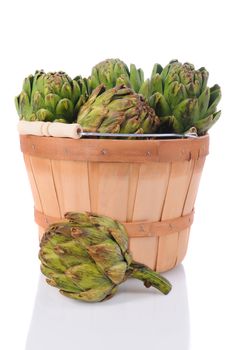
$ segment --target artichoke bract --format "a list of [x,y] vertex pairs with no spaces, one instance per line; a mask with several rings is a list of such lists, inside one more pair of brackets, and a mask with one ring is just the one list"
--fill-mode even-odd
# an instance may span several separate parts
[[88,132],[111,133],[154,133],[159,124],[159,120],[154,111],[143,98],[143,97],[124,85],[119,85],[106,91],[104,84],[97,87],[92,93],[88,100],[81,108],[76,121],[82,126],[84,131]]
[[194,65],[187,63],[182,64],[176,60],[172,60],[164,69],[160,64],[155,64],[152,73],[150,81],[144,94],[148,99],[150,104],[155,110],[161,121],[161,125],[160,132],[165,132],[169,131],[178,133],[182,133],[193,127],[197,129],[198,135],[204,135],[213,124],[217,121],[220,116],[221,111],[217,111],[217,106],[221,97],[221,91],[219,86],[215,84],[212,88],[207,87],[208,73],[205,68],[195,69]]
[[60,122],[71,123],[75,121],[78,111],[81,106],[87,99],[89,94],[88,91],[87,80],[83,79],[79,76],[73,80],[64,72],[46,73],[42,71],[36,71],[34,75],[30,75],[24,80],[22,92],[15,99],[16,108],[20,118],[21,119],[29,121],[56,121]]
[[135,65],[133,64],[130,65],[130,70],[124,62],[119,59],[107,59],[95,65],[92,69],[92,72],[90,78],[90,86],[94,89],[99,85],[104,84],[106,89],[114,88],[115,86],[124,84],[128,87],[132,88],[135,92],[140,93],[140,89],[144,81],[144,74],[141,68],[137,69]]
[[41,240],[39,257],[42,263],[41,268],[42,273],[47,277],[47,282],[52,286],[59,288],[61,293],[66,296],[75,299],[91,302],[101,301],[109,298],[116,292],[117,286],[130,277],[136,278],[144,282],[145,287],[153,286],[163,293],[168,294],[171,289],[171,285],[166,279],[142,264],[133,261],[130,253],[128,250],[128,237],[124,227],[121,223],[108,217],[87,213],[81,213],[69,212],[65,216],[68,221],[51,225],[46,232]]

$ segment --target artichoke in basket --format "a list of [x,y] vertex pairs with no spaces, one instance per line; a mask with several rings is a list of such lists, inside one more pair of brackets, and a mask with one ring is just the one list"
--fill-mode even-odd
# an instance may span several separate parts
[[159,123],[159,119],[152,108],[144,101],[143,97],[124,85],[119,85],[106,91],[104,85],[99,85],[92,93],[88,100],[81,108],[78,115],[77,122],[82,126],[84,131],[88,132],[111,133],[154,133]]
[[89,95],[88,84],[86,79],[82,79],[80,76],[72,80],[65,72],[48,73],[46,74],[43,70],[35,72],[35,75],[30,75],[24,80],[22,92],[15,99],[16,108],[20,118],[29,121],[55,121],[67,123],[71,123],[76,120],[77,113],[82,104],[86,101]]
[[135,65],[131,64],[129,69],[125,63],[119,59],[107,59],[95,65],[92,69],[92,72],[90,78],[90,85],[94,90],[99,84],[104,84],[107,89],[113,88],[117,85],[121,85],[123,84],[133,89],[135,92],[140,93],[140,89],[144,81],[144,74],[141,68],[137,69]]
[[47,278],[47,282],[51,285],[59,288],[62,294],[71,298],[90,302],[101,301],[110,297],[116,292],[117,286],[130,277],[136,278],[143,281],[146,287],[153,286],[165,294],[168,294],[171,289],[171,285],[166,279],[142,264],[134,262],[128,248],[128,237],[123,225],[117,221],[105,216],[100,216],[89,213],[78,213],[70,212],[65,215],[67,222],[63,222],[51,225],[46,232],[41,241],[39,257],[41,261],[41,268],[42,272]]
[[212,88],[207,87],[208,73],[205,68],[195,69],[193,65],[189,63],[182,64],[176,60],[172,60],[164,69],[159,64],[155,64],[152,73],[150,82],[144,90],[150,104],[155,110],[161,121],[161,125],[160,132],[165,132],[170,131],[180,133],[184,132],[193,127],[197,129],[198,135],[202,135],[206,133],[211,126],[219,119],[221,111],[217,111],[217,105],[221,97],[221,91],[219,86],[215,84]]

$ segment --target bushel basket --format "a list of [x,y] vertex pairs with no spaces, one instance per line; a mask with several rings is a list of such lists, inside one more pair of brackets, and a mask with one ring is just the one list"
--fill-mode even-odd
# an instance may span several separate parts
[[134,260],[141,262],[158,271],[166,271],[178,265],[183,259],[186,253],[190,228],[193,220],[194,204],[205,159],[208,153],[209,139],[208,135],[202,137],[187,139],[149,140],[75,139],[21,135],[20,140],[33,195],[35,207],[35,220],[39,227],[40,237],[49,224],[61,220],[67,211],[88,211],[118,219],[125,224],[129,235],[130,247]]

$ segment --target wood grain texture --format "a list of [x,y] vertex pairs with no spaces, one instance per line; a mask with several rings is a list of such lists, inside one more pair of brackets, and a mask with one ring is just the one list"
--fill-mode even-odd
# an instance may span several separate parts
[[195,202],[199,186],[200,181],[202,174],[203,169],[205,161],[205,157],[202,157],[195,161],[194,164],[193,172],[190,185],[188,191],[184,205],[183,211],[183,215],[185,215],[187,213],[191,212],[194,207]]
[[36,209],[42,212],[43,212],[43,209],[39,192],[35,179],[34,173],[32,168],[31,163],[30,156],[25,154],[24,155],[24,160],[28,176],[30,184],[34,202]]
[[[170,168],[169,163],[152,163],[148,164],[141,164],[140,169],[134,206],[132,217],[133,221],[145,220],[154,221],[159,221],[161,216],[164,198],[167,190]],[[148,238],[130,238],[130,248],[133,254],[134,259],[143,263],[154,269],[157,260],[158,238],[156,237],[152,237]]]
[[184,139],[142,140],[128,140],[106,139],[75,139],[51,137],[44,137],[28,135],[20,135],[20,143],[22,152],[34,156],[42,158],[61,160],[90,161],[98,162],[143,163],[185,161],[191,159],[197,159],[208,154],[208,149],[209,139],[208,135],[198,138]]
[[138,185],[140,169],[141,165],[136,163],[130,163],[129,166],[129,174],[128,172],[129,180],[128,192],[127,205],[127,216],[126,221],[131,222],[133,219],[134,208],[136,199]]
[[90,211],[90,198],[89,194],[88,171],[88,166],[87,162],[61,161],[57,160],[53,160],[52,163],[53,173],[56,189],[57,195],[62,216],[68,211]]
[[89,188],[90,194],[90,203],[91,211],[104,215],[107,215],[122,221],[126,221],[127,213],[129,182],[129,164],[125,163],[121,164],[113,163],[103,163],[89,162],[88,167]]
[[51,161],[48,159],[39,158],[35,157],[31,157],[31,164],[34,175],[35,180],[39,193],[43,210],[45,214],[57,217],[61,217],[61,213],[58,200],[56,189],[53,176],[53,171]]
[[[182,216],[183,216],[190,212],[194,209],[194,206],[197,194],[201,176],[202,174],[203,169],[205,160],[205,157],[202,157],[197,160],[194,161],[191,179],[190,180],[189,187],[186,196],[182,212]],[[190,230],[190,228],[179,232],[177,257],[175,265],[178,265],[184,258],[186,254],[188,245]]]
[[[194,160],[183,162],[175,162],[171,164],[171,169],[168,186],[163,208],[161,220],[178,217],[182,215],[184,205],[190,182],[192,175],[194,164]],[[168,235],[164,237],[159,237],[158,249],[158,253],[156,265],[156,271],[165,271],[170,269],[174,267],[178,258],[179,232],[175,234]]]

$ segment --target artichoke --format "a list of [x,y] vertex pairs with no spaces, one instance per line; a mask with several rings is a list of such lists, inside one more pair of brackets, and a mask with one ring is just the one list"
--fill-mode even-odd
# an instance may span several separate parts
[[221,91],[219,86],[215,84],[212,88],[207,87],[208,73],[206,69],[202,67],[197,71],[192,64],[188,63],[182,64],[176,60],[172,60],[164,69],[160,64],[155,64],[152,73],[150,82],[144,88],[144,96],[148,99],[151,106],[155,109],[156,113],[160,118],[161,124],[160,132],[165,132],[169,131],[174,132],[181,133],[186,131],[193,127],[197,129],[198,135],[202,135],[206,133],[211,126],[217,121],[220,116],[221,111],[216,111],[217,105],[221,97]]
[[101,62],[96,65],[92,68],[92,72],[90,78],[90,85],[94,90],[99,84],[104,84],[107,90],[116,86],[124,84],[128,87],[132,88],[135,92],[140,93],[140,89],[144,81],[144,74],[141,68],[137,69],[135,65],[131,64],[129,69],[125,63],[119,59],[108,59]]
[[130,277],[136,278],[143,281],[146,287],[153,286],[163,293],[168,294],[171,289],[171,285],[166,279],[142,264],[134,262],[128,248],[128,237],[123,225],[117,221],[105,216],[100,216],[89,213],[79,213],[69,212],[65,216],[68,221],[51,225],[46,232],[41,240],[39,257],[41,261],[41,271],[47,278],[47,282],[52,286],[59,288],[61,293],[66,296],[72,298],[90,302],[101,301],[109,298],[116,292],[117,286]]
[[99,85],[92,93],[88,100],[81,108],[78,115],[77,122],[82,126],[84,131],[88,132],[111,133],[150,133],[154,132],[159,124],[159,119],[155,114],[154,110],[144,101],[143,97],[124,85],[120,85],[108,90],[105,89],[104,85]]
[[22,92],[15,99],[16,108],[20,118],[29,121],[54,121],[71,123],[76,120],[77,113],[82,104],[88,99],[88,87],[87,80],[80,77],[78,77],[73,80],[64,72],[49,73],[46,74],[43,70],[35,72],[35,75],[30,75],[24,80]]

